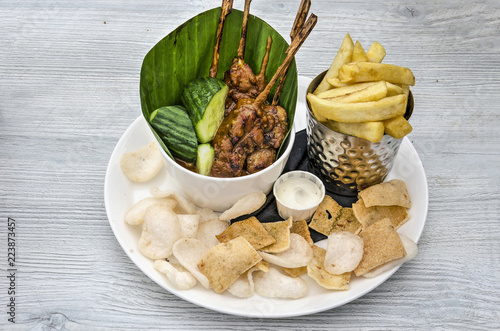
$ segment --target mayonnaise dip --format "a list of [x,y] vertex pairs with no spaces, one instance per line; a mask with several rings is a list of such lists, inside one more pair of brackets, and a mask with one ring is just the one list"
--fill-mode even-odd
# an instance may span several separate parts
[[276,191],[277,198],[283,203],[288,206],[295,209],[305,209],[318,204],[322,198],[322,192],[319,186],[307,178],[296,177],[286,179],[277,186]]

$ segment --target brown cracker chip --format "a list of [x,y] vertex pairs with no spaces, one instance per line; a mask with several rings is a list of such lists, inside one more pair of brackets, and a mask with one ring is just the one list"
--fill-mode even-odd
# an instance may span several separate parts
[[358,220],[354,214],[352,208],[342,208],[340,216],[334,225],[331,232],[337,232],[346,231],[350,232],[354,234],[358,234],[362,228],[362,224]]
[[363,199],[366,207],[379,206],[401,206],[407,208],[411,208],[411,202],[407,187],[404,181],[397,179],[392,180],[369,187],[359,193],[359,197]]
[[371,225],[365,229],[359,234],[363,239],[364,242],[363,257],[361,261],[354,271],[356,276],[360,276],[369,271],[387,262],[404,257],[406,253],[404,246],[397,232],[389,219],[385,219]]
[[307,271],[308,275],[312,278],[321,286],[328,289],[333,290],[348,290],[351,274],[351,272],[347,272],[340,275],[334,275],[327,272],[324,267],[324,259],[326,254],[326,250],[318,246],[314,245],[313,246],[314,257],[307,266]]
[[265,229],[257,218],[252,216],[250,218],[234,223],[227,228],[220,234],[216,236],[218,240],[222,243],[227,242],[231,240],[240,236],[244,237],[256,250],[270,245],[276,242],[276,241]]
[[311,222],[309,223],[309,227],[314,230],[327,236],[329,235],[331,231],[333,226],[340,215],[342,208],[334,199],[327,195],[325,197],[318,207],[312,218]]
[[276,242],[268,246],[259,249],[264,252],[271,253],[278,253],[284,251],[290,247],[290,229],[292,225],[292,218],[287,219],[289,220],[275,222],[261,223],[265,230],[276,240]]
[[301,267],[293,268],[280,267],[281,271],[287,275],[291,277],[295,278],[307,273],[307,267],[305,266]]
[[311,237],[310,233],[309,228],[306,221],[304,220],[301,220],[297,221],[293,221],[292,226],[290,229],[290,233],[294,233],[299,235],[303,237],[310,245],[311,245],[315,244]]
[[198,266],[201,272],[206,276],[209,281],[210,285],[214,290],[218,294],[222,293],[235,281],[244,273],[259,262],[261,258],[257,252],[247,240],[241,236],[224,243],[218,244],[203,254]]
[[359,199],[356,203],[352,205],[353,210],[354,214],[359,221],[363,226],[363,228],[366,228],[373,224],[386,218],[390,220],[394,228],[398,229],[402,225],[408,221],[409,217],[406,207],[396,206],[380,206],[366,207],[363,201],[363,199]]

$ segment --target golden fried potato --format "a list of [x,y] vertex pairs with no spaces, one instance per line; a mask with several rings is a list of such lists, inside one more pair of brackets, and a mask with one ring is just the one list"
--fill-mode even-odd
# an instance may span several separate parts
[[313,104],[310,103],[309,105],[312,113],[315,118],[319,121],[323,123],[324,122],[328,121],[328,119],[320,114],[315,108]]
[[356,41],[353,51],[352,62],[367,62],[369,61],[366,55],[366,53],[364,49],[359,41]]
[[339,69],[338,74],[340,82],[345,83],[376,81],[384,80],[394,84],[403,84],[412,86],[415,85],[415,78],[412,72],[409,68],[383,63],[359,62],[352,62],[354,63],[345,64]]
[[398,85],[387,82],[385,82],[387,87],[388,93],[387,91],[387,96],[392,96],[400,94],[403,94],[404,92],[402,87]]
[[398,95],[384,98],[377,101],[353,103],[345,103],[326,100],[322,99],[310,93],[306,96],[309,103],[319,114],[328,119],[340,122],[352,123],[380,121],[405,114],[406,108],[406,103],[407,97],[404,95]]
[[349,34],[348,33],[345,37],[337,54],[329,69],[320,83],[314,92],[316,94],[329,89],[331,87],[327,80],[328,78],[338,77],[339,70],[343,65],[348,63],[352,61],[352,57],[354,46],[354,44]]
[[386,120],[383,121],[384,129],[385,133],[386,133],[393,137],[397,139],[401,139],[412,131],[412,127],[408,121],[402,116],[398,116],[393,118]]
[[[336,87],[323,92],[317,94],[318,97],[325,99],[341,96],[355,92],[363,89],[372,85],[376,84],[378,82],[364,82],[366,83],[345,84],[342,86],[336,86]],[[338,80],[338,78],[327,79],[329,83],[332,82],[332,87]]]
[[[333,89],[337,88],[344,87],[352,85],[352,84],[345,83],[341,83],[338,77],[334,77],[327,79],[327,80],[329,84],[330,84]],[[320,92],[323,93],[325,92]],[[327,91],[329,91],[328,89]]]
[[333,121],[328,121],[324,123],[328,128],[334,131],[349,135],[358,137],[363,138],[369,140],[373,142],[377,142],[381,140],[384,134],[384,126],[383,122],[372,122],[350,123],[345,123]]
[[332,101],[348,103],[358,102],[362,102],[377,101],[386,97],[388,92],[387,86],[384,81],[380,81],[366,87],[366,88],[344,95],[332,98],[328,98],[328,100]]
[[366,57],[367,57],[369,62],[377,63],[381,63],[384,58],[386,54],[386,52],[383,46],[379,43],[375,41],[366,53]]

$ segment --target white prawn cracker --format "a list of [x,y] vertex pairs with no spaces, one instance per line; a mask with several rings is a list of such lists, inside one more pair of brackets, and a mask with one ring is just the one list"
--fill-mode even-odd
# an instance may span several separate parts
[[266,195],[262,192],[254,192],[247,195],[240,199],[229,209],[223,212],[219,217],[220,220],[228,221],[244,215],[249,214],[257,210],[265,203],[266,199]]
[[144,223],[144,216],[146,212],[147,208],[155,204],[160,204],[164,205],[169,208],[173,209],[176,205],[176,201],[172,199],[164,198],[147,197],[147,198],[141,200],[135,203],[127,212],[124,218],[125,222],[131,225],[138,225]]
[[207,278],[203,275],[197,265],[201,259],[203,255],[208,249],[208,247],[198,240],[193,238],[184,238],[177,241],[173,246],[173,254],[181,265],[185,268],[199,281],[201,285],[207,289],[210,288],[209,282]]
[[262,252],[259,251],[260,256],[266,261],[277,266],[288,268],[295,268],[305,266],[310,262],[313,257],[313,251],[311,245],[301,236],[292,232],[290,235],[290,247],[286,250],[282,252],[274,254]]
[[247,298],[253,296],[254,292],[254,287],[253,274],[255,271],[259,271],[268,272],[270,268],[268,263],[264,261],[260,261],[253,267],[240,276],[240,277],[227,288],[228,292],[237,297],[243,298]]
[[181,237],[184,238],[194,238],[196,237],[200,221],[201,216],[199,215],[182,214],[178,214],[179,223],[181,230]]
[[168,262],[164,260],[156,260],[153,265],[156,270],[166,275],[167,278],[177,289],[184,290],[190,289],[195,286],[197,281],[192,274],[188,271],[181,265],[176,265],[172,263]]
[[216,236],[222,233],[230,225],[225,221],[221,221],[217,219],[213,219],[208,221],[200,223],[198,227],[198,232],[197,230],[196,238],[202,242],[208,247],[210,248],[220,243]]
[[123,154],[120,160],[120,165],[123,172],[132,182],[146,182],[153,179],[160,171],[164,165],[162,156],[155,142],[151,142],[151,143],[137,150]]
[[179,208],[180,208],[181,213],[192,214],[196,214],[197,206],[196,208],[195,204],[188,200],[183,196],[177,192],[173,190],[167,189],[168,190],[163,190],[155,186],[150,189],[150,193],[153,197],[160,198],[171,198],[176,200]]
[[418,248],[416,243],[412,240],[399,232],[399,236],[402,242],[406,252],[405,256],[399,259],[389,262],[367,272],[362,277],[371,278],[376,277],[384,272],[389,270],[406,262],[415,258],[418,252]]
[[361,237],[350,232],[345,231],[343,232],[334,232],[329,235],[324,264],[325,270],[334,275],[339,275],[344,273],[353,271],[359,264],[363,256],[363,251],[364,243]]
[[195,212],[195,214],[200,215],[200,222],[204,222],[216,219],[219,219],[219,217],[217,213],[211,209],[209,208],[197,208]]
[[298,299],[307,295],[309,289],[305,281],[299,277],[295,278],[285,275],[275,268],[271,267],[268,272],[264,272],[260,271],[255,273],[253,278],[254,282],[255,292],[261,296],[273,298],[294,299]]
[[177,215],[169,208],[163,205],[155,204],[147,208],[144,218],[143,228],[141,236],[138,242],[138,247],[141,253],[145,256],[152,259],[161,259],[168,258],[172,253],[172,246],[181,236],[181,230]]

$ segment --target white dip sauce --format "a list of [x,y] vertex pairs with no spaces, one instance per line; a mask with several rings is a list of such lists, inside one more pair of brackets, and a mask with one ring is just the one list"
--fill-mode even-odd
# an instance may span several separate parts
[[297,209],[304,209],[315,205],[319,203],[321,198],[321,190],[316,184],[305,178],[288,178],[277,187],[276,194],[281,201],[288,206]]

